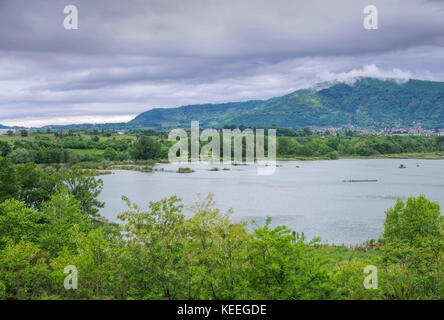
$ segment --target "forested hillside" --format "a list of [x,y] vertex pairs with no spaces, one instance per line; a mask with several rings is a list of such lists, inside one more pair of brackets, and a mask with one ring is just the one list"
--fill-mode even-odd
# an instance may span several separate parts
[[339,82],[320,85],[311,89],[299,90],[287,95],[266,100],[219,104],[209,104],[185,106],[177,108],[153,109],[141,114],[127,124],[133,126],[160,128],[189,127],[191,120],[198,120],[203,127],[223,127],[224,125],[269,126],[273,125],[296,128],[308,126],[320,127],[353,125],[363,128],[410,127],[420,124],[425,128],[444,128],[444,83],[427,81],[411,80],[403,82],[392,80],[385,80],[370,78],[360,78],[350,84]]

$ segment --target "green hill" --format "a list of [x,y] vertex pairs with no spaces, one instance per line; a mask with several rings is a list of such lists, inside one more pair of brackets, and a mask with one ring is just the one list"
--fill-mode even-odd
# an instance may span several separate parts
[[192,105],[175,108],[156,108],[143,113],[128,123],[129,127],[149,127],[161,129],[168,129],[178,127],[189,127],[191,120],[199,120],[201,127],[222,127],[226,125],[266,126],[301,127],[312,126],[317,127],[353,125],[363,128],[402,127],[411,127],[419,123],[425,128],[444,128],[444,82],[438,82],[414,80],[402,81],[369,78],[359,78],[349,84],[341,82],[325,83],[310,89],[299,90],[287,95],[266,100],[213,104]]
[[202,126],[209,127],[217,127],[221,125],[221,123],[228,123],[240,113],[244,113],[253,110],[261,105],[264,101],[248,101],[244,102],[239,102],[219,104],[212,104],[192,105],[175,108],[156,108],[141,114],[128,123],[131,125],[160,128],[169,128],[182,127],[186,125],[190,126],[190,121],[194,120],[198,120]]

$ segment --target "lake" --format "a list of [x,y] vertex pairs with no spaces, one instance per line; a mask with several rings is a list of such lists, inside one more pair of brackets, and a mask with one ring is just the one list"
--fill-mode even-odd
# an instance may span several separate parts
[[[358,244],[370,239],[377,239],[383,230],[386,210],[394,206],[397,198],[405,200],[410,196],[423,195],[444,205],[444,160],[388,159],[343,159],[334,161],[289,161],[279,162],[274,174],[270,176],[258,176],[255,166],[185,165],[159,164],[155,168],[164,168],[167,172],[144,173],[132,171],[115,171],[110,175],[100,176],[104,183],[104,189],[99,199],[107,204],[99,213],[113,221],[118,221],[117,214],[127,209],[121,198],[123,194],[146,210],[150,201],[176,195],[182,199],[185,207],[184,212],[188,217],[192,214],[189,208],[198,198],[199,193],[203,198],[209,193],[213,193],[218,207],[223,211],[233,208],[232,221],[253,220],[259,225],[263,225],[267,216],[272,217],[272,226],[285,225],[299,233],[304,232],[308,239],[319,236],[324,242],[349,245]],[[195,169],[195,173],[183,174],[168,171],[176,171],[178,167],[189,167]],[[231,171],[208,171],[214,167],[228,167]],[[378,180],[378,182],[343,182],[343,180],[365,180]],[[408,167],[404,169],[398,168],[401,163]]]

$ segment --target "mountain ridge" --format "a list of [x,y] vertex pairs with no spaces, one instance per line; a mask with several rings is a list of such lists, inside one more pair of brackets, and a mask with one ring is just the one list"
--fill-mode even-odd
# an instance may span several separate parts
[[[203,128],[220,128],[231,125],[257,127],[275,126],[296,128],[309,127],[335,127],[354,126],[360,128],[408,128],[421,125],[425,129],[444,129],[444,82],[410,79],[377,78],[365,77],[354,77],[345,79],[318,83],[310,87],[297,90],[284,95],[262,100],[251,100],[236,102],[212,103],[188,105],[171,108],[153,108],[140,114],[127,123],[52,125],[42,127],[62,130],[73,129],[95,129],[122,130],[134,128],[149,128],[167,130],[177,128],[189,128],[191,121],[198,121]],[[0,125],[0,128],[12,128]]]
[[324,127],[328,126],[339,127],[350,125],[365,128],[402,127],[412,127],[420,124],[425,128],[444,128],[444,82],[409,79],[405,80],[395,79],[383,79],[364,77],[356,77],[342,81],[333,81],[329,83],[320,83],[310,88],[297,90],[286,95],[263,100],[251,100],[243,102],[234,102],[218,104],[208,104],[190,105],[173,108],[155,108],[140,114],[128,123],[130,125],[160,129],[171,129],[177,127],[189,127],[191,120],[199,120],[202,127],[222,127],[230,124],[249,126],[269,126],[274,125],[288,127]]

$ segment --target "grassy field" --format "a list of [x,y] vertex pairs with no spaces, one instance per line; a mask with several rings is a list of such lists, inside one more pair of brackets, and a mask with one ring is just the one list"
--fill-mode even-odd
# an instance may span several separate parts
[[105,151],[104,150],[92,149],[66,149],[69,150],[80,156],[90,155],[91,156],[101,156],[103,155]]
[[25,140],[31,141],[35,139],[34,138],[33,136],[23,137],[19,136],[21,135],[7,136],[2,136],[4,135],[0,136],[0,141],[6,141],[11,142],[13,143],[14,141]]

